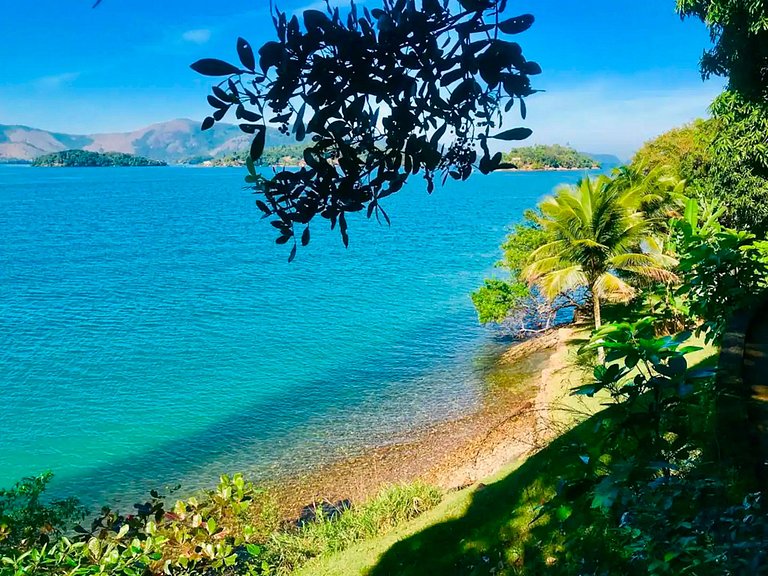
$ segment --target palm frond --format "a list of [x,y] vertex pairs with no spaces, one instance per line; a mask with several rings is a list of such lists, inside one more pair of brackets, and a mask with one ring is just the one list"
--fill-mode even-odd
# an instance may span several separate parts
[[521,278],[526,281],[531,283],[536,282],[544,276],[560,269],[569,267],[575,265],[574,262],[566,260],[559,256],[550,256],[552,257],[541,258],[531,262],[521,272]]
[[547,274],[539,278],[536,283],[547,298],[551,300],[563,293],[587,285],[588,279],[581,266],[577,264],[551,271]]
[[673,272],[663,268],[651,266],[626,266],[621,269],[626,272],[629,272],[659,282],[670,284],[675,284],[680,281],[679,277]]
[[633,298],[635,294],[635,289],[626,282],[612,273],[607,272],[600,275],[595,282],[593,288],[593,296],[597,297],[603,300],[619,302],[625,302]]
[[668,269],[677,265],[677,260],[665,254],[653,252],[651,253],[633,252],[629,252],[615,255],[607,260],[609,268],[622,269],[630,267],[655,267]]

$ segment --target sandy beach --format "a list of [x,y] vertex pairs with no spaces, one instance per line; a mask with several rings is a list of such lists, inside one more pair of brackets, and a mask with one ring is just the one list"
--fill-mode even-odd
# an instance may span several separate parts
[[529,374],[526,385],[514,391],[500,391],[476,410],[459,418],[414,430],[410,440],[377,448],[360,455],[330,464],[308,474],[280,480],[273,488],[285,517],[296,517],[304,506],[312,502],[325,500],[335,502],[347,499],[354,503],[363,501],[372,496],[384,485],[419,480],[451,490],[467,487],[493,474],[507,465],[541,448],[566,425],[559,403],[577,383],[582,374],[569,360],[569,342],[574,336],[575,330],[566,326],[513,346],[497,360]]

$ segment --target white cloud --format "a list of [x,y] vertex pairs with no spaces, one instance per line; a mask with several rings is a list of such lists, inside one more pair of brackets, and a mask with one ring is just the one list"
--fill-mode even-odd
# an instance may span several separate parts
[[689,122],[698,117],[707,117],[709,104],[722,89],[722,85],[714,80],[706,83],[696,81],[680,84],[655,82],[648,78],[623,79],[619,78],[606,79],[579,84],[563,85],[527,99],[528,117],[521,121],[517,105],[505,119],[505,126],[524,125],[534,130],[534,135],[519,145],[540,143],[553,144],[568,144],[579,150],[595,153],[613,153],[626,160],[646,141],[673,127]]
[[185,41],[197,44],[205,44],[210,40],[211,36],[211,29],[193,29],[187,31],[182,34],[182,39]]

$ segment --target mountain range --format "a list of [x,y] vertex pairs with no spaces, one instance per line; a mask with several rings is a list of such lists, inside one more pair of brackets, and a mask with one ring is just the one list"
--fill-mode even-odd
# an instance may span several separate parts
[[[122,152],[169,163],[178,163],[215,158],[247,150],[252,137],[231,124],[219,123],[209,130],[201,131],[199,122],[188,119],[176,119],[155,124],[130,132],[103,133],[80,135],[53,132],[21,125],[0,125],[0,163],[19,162],[30,162],[41,155],[74,149],[98,152]],[[266,147],[291,144],[295,143],[291,137],[280,133],[275,129],[267,128]],[[616,156],[605,154],[586,154],[607,168],[622,163]]]
[[[19,161],[31,161],[40,155],[72,149],[100,152],[120,152],[142,156],[154,160],[177,163],[200,157],[215,157],[247,150],[252,137],[244,133],[235,125],[218,123],[208,131],[201,131],[199,122],[187,119],[174,119],[129,132],[77,135],[53,132],[21,125],[0,125],[0,163]],[[292,143],[290,137],[280,134],[277,130],[267,129],[267,146]]]

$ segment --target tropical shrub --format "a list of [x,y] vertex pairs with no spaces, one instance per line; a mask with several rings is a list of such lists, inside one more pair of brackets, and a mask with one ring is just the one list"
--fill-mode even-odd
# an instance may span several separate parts
[[[71,530],[67,524],[72,514],[45,515],[56,522],[48,531],[45,539],[10,540],[2,550],[2,565],[14,575],[41,574],[63,575],[116,574],[131,576],[166,573],[173,574],[227,573],[237,565],[243,573],[256,574],[266,568],[258,557],[262,552],[256,541],[265,538],[272,528],[267,528],[272,508],[265,493],[244,480],[240,474],[231,477],[223,476],[217,488],[207,493],[203,499],[192,498],[176,503],[172,511],[166,510],[163,497],[153,490],[147,502],[134,505],[135,513],[122,514],[105,507],[86,527],[78,524]],[[9,533],[13,534],[37,527],[39,515],[21,514],[9,517]],[[35,500],[39,501],[50,475],[46,475],[43,482],[34,485]],[[25,496],[28,482],[24,481],[11,491]],[[46,509],[60,510],[60,503],[55,503]],[[39,509],[41,505],[35,503],[32,509]]]
[[768,68],[768,6],[761,0],[677,0],[677,11],[683,17],[697,17],[708,26],[714,47],[705,51],[700,63],[702,77],[707,78],[713,75],[729,77],[729,90],[737,91],[755,100],[764,99],[768,94],[768,77],[765,72]]
[[[554,520],[562,529],[564,566],[578,566],[583,574],[736,574],[759,573],[766,565],[763,550],[768,534],[768,522],[762,512],[762,494],[741,491],[733,479],[733,471],[718,466],[716,444],[728,439],[713,437],[713,407],[717,400],[713,369],[689,366],[685,356],[695,349],[684,344],[690,333],[660,337],[655,336],[652,318],[639,321],[609,324],[595,334],[589,346],[607,349],[606,364],[595,368],[593,381],[573,389],[575,395],[606,395],[613,400],[605,411],[595,416],[595,434],[589,444],[570,447],[571,461],[555,498],[542,507],[540,514]],[[584,535],[596,529],[610,545],[610,551],[593,545],[600,537]]]
[[717,121],[710,119],[698,119],[683,126],[674,128],[646,142],[633,156],[630,167],[638,171],[668,170],[670,174],[686,182],[686,193],[695,197],[707,197],[711,196],[707,179],[712,163],[712,144],[717,133]]
[[679,271],[682,281],[677,294],[685,298],[690,315],[699,322],[698,331],[705,333],[708,341],[717,341],[723,334],[727,321],[735,311],[753,301],[768,285],[768,242],[757,240],[753,233],[725,228],[717,220],[720,211],[711,212],[703,225],[699,224],[698,205],[691,200],[686,209],[685,218],[675,221],[674,228],[679,234]]
[[533,211],[526,211],[523,223],[516,224],[501,246],[504,257],[495,265],[506,273],[506,279],[493,278],[485,280],[483,286],[471,294],[472,300],[478,314],[479,321],[483,324],[493,323],[499,325],[505,331],[514,337],[522,338],[532,333],[543,331],[557,324],[565,311],[576,307],[580,302],[576,295],[569,293],[564,294],[553,300],[549,300],[537,289],[521,278],[521,274],[532,252],[547,242],[547,234],[536,221],[538,215]]
[[764,239],[768,233],[768,105],[764,102],[753,102],[734,92],[724,92],[711,104],[712,119],[696,121],[683,127],[673,129],[644,144],[634,157],[631,166],[637,170],[668,169],[670,173],[686,182],[686,194],[701,200],[717,201],[725,208],[720,220],[728,227],[749,231]]
[[61,535],[64,527],[81,517],[84,512],[75,498],[56,500],[49,503],[44,502],[43,495],[52,478],[51,472],[42,475],[23,479],[10,489],[0,489],[0,556],[17,547],[23,548],[47,544]]

